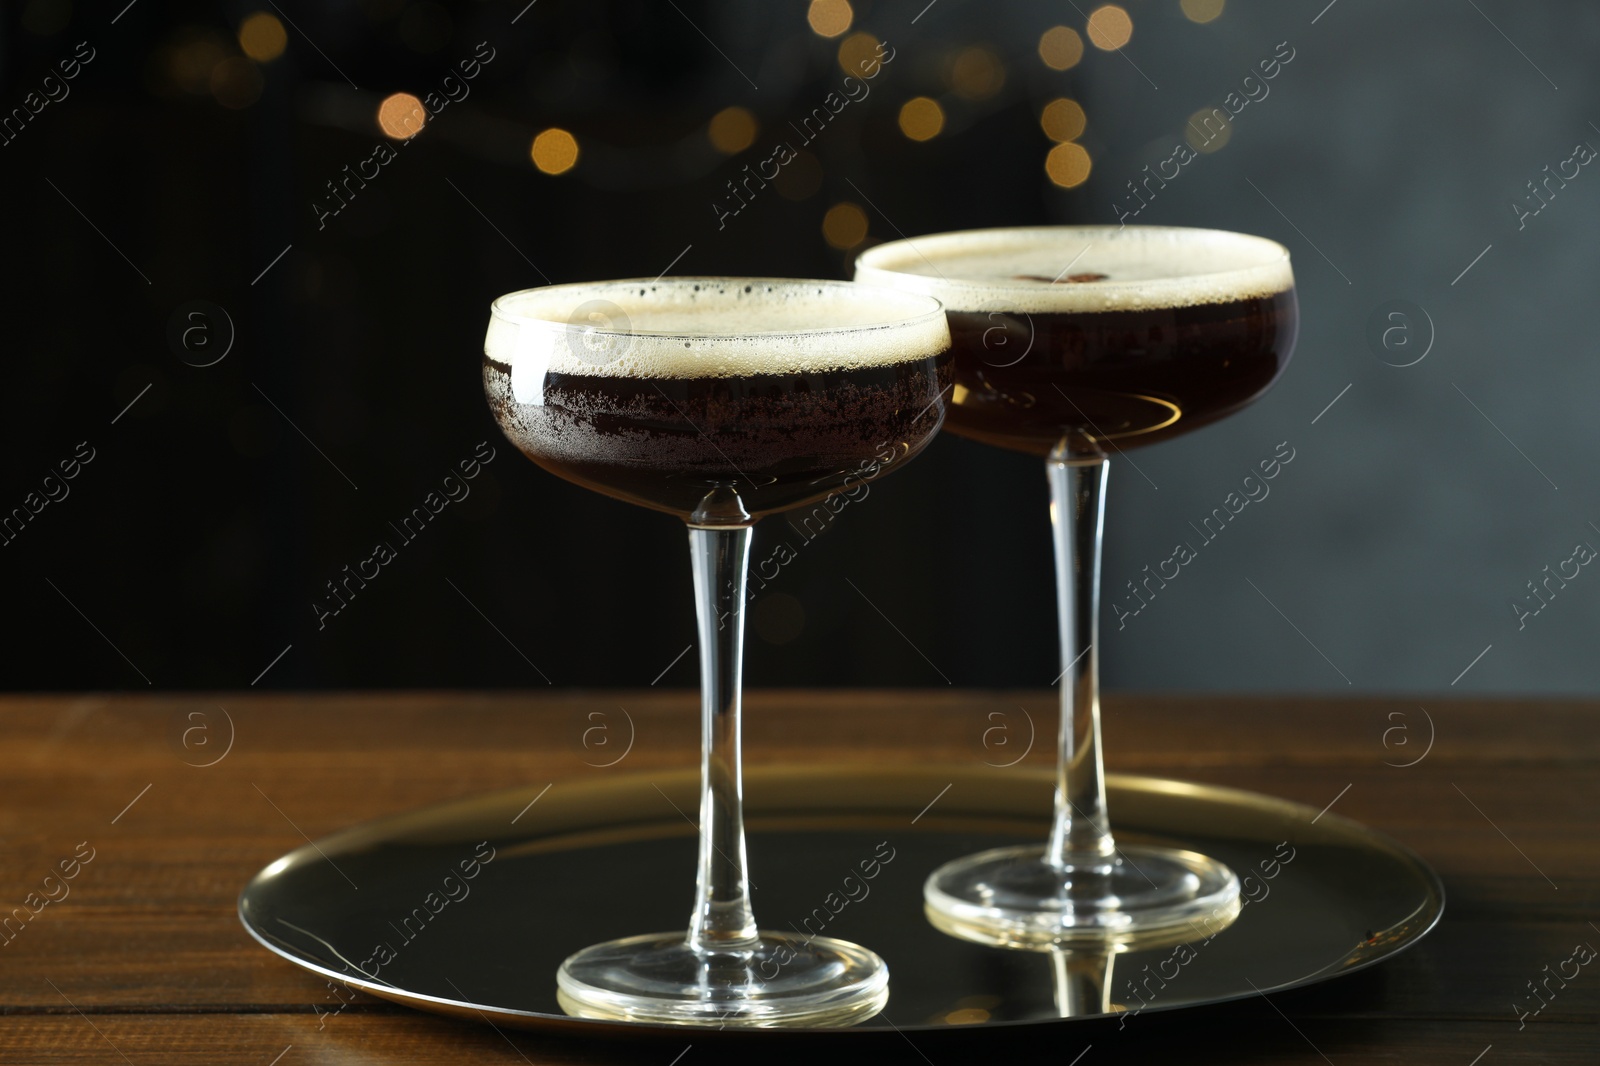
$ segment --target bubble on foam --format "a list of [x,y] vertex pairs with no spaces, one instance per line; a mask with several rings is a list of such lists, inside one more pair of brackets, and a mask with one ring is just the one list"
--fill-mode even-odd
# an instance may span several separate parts
[[[1294,287],[1288,251],[1271,240],[1223,231],[1174,227],[1082,227],[1065,226],[979,230],[931,235],[879,245],[857,259],[856,281],[892,285],[940,299],[949,311],[1030,313],[1120,311],[1181,307],[1274,295]],[[1070,275],[1104,274],[1104,280],[1075,282],[1047,280]]]
[[673,278],[552,286],[509,294],[495,301],[485,345],[487,358],[511,367],[516,401],[535,403],[546,373],[615,377],[692,378],[811,373],[911,361],[945,351],[950,343],[946,321],[929,302],[906,293],[841,282],[714,278]]

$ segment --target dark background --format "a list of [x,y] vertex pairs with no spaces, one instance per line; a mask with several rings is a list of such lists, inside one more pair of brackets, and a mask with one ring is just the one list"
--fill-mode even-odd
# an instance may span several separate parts
[[[938,230],[1042,222],[1114,223],[1128,180],[1172,152],[1192,114],[1217,105],[1285,41],[1295,57],[1234,121],[1226,145],[1191,162],[1136,221],[1239,229],[1280,239],[1293,250],[1304,323],[1297,355],[1273,393],[1224,424],[1114,460],[1107,523],[1104,677],[1108,688],[1563,691],[1596,689],[1600,578],[1581,573],[1520,630],[1512,605],[1582,540],[1599,546],[1594,408],[1600,168],[1586,166],[1522,225],[1511,205],[1583,140],[1600,147],[1595,5],[1567,3],[1230,0],[1214,22],[1193,22],[1174,0],[1127,0],[1133,40],[1056,72],[1036,52],[1040,33],[1060,23],[1081,32],[1094,5],[858,0],[851,29],[889,42],[895,58],[830,125],[789,179],[718,225],[725,185],[843,82],[839,44],[810,30],[805,3],[607,2],[261,4],[287,28],[284,54],[258,64],[242,56],[237,31],[257,5],[27,0],[4,11],[2,106],[9,113],[86,40],[95,52],[62,99],[10,130],[0,156],[5,191],[7,378],[0,511],[18,507],[85,440],[95,458],[0,551],[7,620],[2,684],[13,689],[611,685],[695,684],[686,540],[676,521],[588,493],[544,473],[504,444],[483,403],[477,363],[490,299],[529,284],[674,273],[847,277],[854,254],[824,240],[825,213],[846,201],[865,212],[869,242]],[[944,436],[811,543],[776,519],[757,527],[756,559],[786,538],[798,552],[750,614],[748,683],[1042,686],[1058,673],[1044,479],[1036,461]],[[1119,632],[1108,605],[1285,440],[1296,459],[1158,598]],[[484,439],[499,449],[462,504],[453,504],[321,630],[312,604]],[[484,40],[496,57],[411,143],[386,142],[374,119],[387,94],[432,92]],[[1059,95],[1084,105],[1090,179],[1066,190],[1047,179],[1040,108]],[[317,203],[382,142],[396,157],[320,227]],[[547,126],[573,132],[579,163],[556,177],[534,169],[528,145]],[[709,120],[736,105],[760,122],[752,147],[728,156],[707,139]],[[899,106],[919,94],[941,102],[944,131],[920,144],[898,130]],[[1372,342],[1368,324],[1404,299],[1409,349]],[[187,352],[168,327],[199,324]]]

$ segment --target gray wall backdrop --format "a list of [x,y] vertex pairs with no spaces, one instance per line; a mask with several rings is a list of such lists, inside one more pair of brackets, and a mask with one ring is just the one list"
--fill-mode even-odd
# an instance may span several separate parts
[[[1137,220],[1195,224],[1270,235],[1292,248],[1303,316],[1298,349],[1278,386],[1254,407],[1212,429],[1114,461],[1104,577],[1107,605],[1141,568],[1168,554],[1277,442],[1288,440],[1296,457],[1271,484],[1271,496],[1249,506],[1121,631],[1107,609],[1102,642],[1107,683],[1118,688],[1593,691],[1600,685],[1600,578],[1590,577],[1578,544],[1600,546],[1594,462],[1599,364],[1592,310],[1600,277],[1600,166],[1568,163],[1580,143],[1600,147],[1595,43],[1600,42],[1600,7],[1573,3],[1229,2],[1222,18],[1199,28],[1159,19],[1129,47],[1158,90],[1133,70],[1106,65],[1090,89],[1090,100],[1119,102],[1089,199],[1114,200],[1126,173],[1155,155],[1190,113],[1235,87],[1253,63],[1287,39],[1296,56],[1236,118],[1228,145],[1200,158],[1153,200]],[[1579,171],[1564,187],[1552,180],[1548,205],[1524,218],[1511,205],[1533,212],[1528,181]],[[1526,586],[1557,570],[1579,573],[1542,606]]]

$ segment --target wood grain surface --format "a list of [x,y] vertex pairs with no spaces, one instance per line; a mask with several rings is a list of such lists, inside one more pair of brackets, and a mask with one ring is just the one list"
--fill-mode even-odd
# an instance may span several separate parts
[[[259,948],[238,924],[234,901],[246,879],[282,852],[357,821],[497,788],[693,766],[698,735],[694,696],[679,691],[395,694],[5,697],[0,708],[0,921],[0,1062],[17,1063],[648,1063],[789,1059],[852,1054],[837,1035],[753,1034],[745,1041],[576,1041],[435,1018],[362,996],[331,1017],[341,999],[324,983]],[[1337,812],[1385,831],[1423,854],[1442,874],[1450,897],[1442,926],[1413,950],[1365,974],[1265,1000],[1154,1017],[1125,1031],[1089,1023],[1067,1042],[985,1032],[847,1037],[877,1060],[943,1066],[981,1056],[1088,1066],[1106,1062],[1421,1062],[1457,1066],[1600,1061],[1600,968],[1581,970],[1538,1016],[1519,1026],[1513,1002],[1529,1003],[1527,985],[1584,943],[1600,946],[1600,705],[1593,702],[1144,696],[1107,696],[1105,728],[1109,767],[1262,791]],[[758,691],[747,696],[746,749],[749,763],[818,762],[856,766],[1011,759],[1034,733],[1027,761],[1048,764],[1056,714],[1052,692],[884,691]],[[614,767],[595,767],[622,750],[631,720],[634,744]]]

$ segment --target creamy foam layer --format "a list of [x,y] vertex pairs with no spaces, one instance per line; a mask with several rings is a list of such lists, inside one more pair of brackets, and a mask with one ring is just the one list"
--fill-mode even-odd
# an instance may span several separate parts
[[1173,227],[1059,227],[976,230],[932,235],[878,245],[859,256],[856,267],[857,282],[898,287],[940,299],[950,311],[1089,312],[1183,307],[1275,295],[1294,286],[1288,252],[1283,246],[1263,238],[1222,231]]
[[489,359],[511,366],[520,395],[524,381],[550,373],[612,377],[695,378],[807,373],[898,363],[937,354],[951,346],[946,319],[936,301],[906,292],[842,282],[719,278],[670,278],[552,286],[507,294],[494,302],[484,350]]

